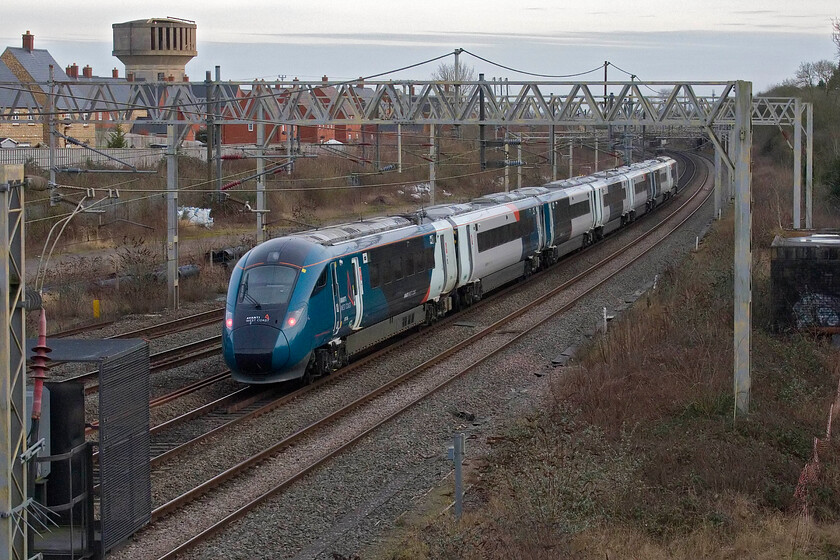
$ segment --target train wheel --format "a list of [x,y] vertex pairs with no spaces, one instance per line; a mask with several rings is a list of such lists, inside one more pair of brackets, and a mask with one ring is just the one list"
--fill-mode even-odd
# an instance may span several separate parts
[[317,372],[318,366],[317,364],[318,360],[316,359],[315,352],[311,354],[303,375],[300,379],[300,385],[303,386],[310,385],[317,376],[318,378]]

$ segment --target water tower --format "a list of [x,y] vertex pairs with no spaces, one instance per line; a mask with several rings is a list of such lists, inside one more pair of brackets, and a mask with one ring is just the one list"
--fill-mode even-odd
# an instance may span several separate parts
[[194,21],[168,17],[156,18],[113,24],[113,55],[125,64],[127,79],[151,81],[185,81],[185,65],[197,55],[196,44],[196,25]]

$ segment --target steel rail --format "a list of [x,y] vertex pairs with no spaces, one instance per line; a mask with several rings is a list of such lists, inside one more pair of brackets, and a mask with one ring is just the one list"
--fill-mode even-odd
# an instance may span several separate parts
[[[150,373],[168,369],[217,354],[221,347],[221,334],[171,349],[159,352],[150,356],[151,363],[150,368]],[[75,382],[84,381],[95,378],[99,372],[95,370],[64,379],[62,382]],[[98,382],[85,386],[85,395],[93,394],[98,391]]]
[[[231,419],[152,458],[151,463],[155,466],[197,444],[234,426],[243,421],[256,418],[300,397],[343,375],[347,374],[370,362],[378,359],[412,341],[417,337],[425,334],[424,329],[410,335],[405,336],[383,348],[368,354],[328,376],[317,380],[312,384],[293,391],[243,415],[234,413],[229,407],[244,393],[243,389],[204,405],[152,428],[149,433],[156,434],[201,415],[206,414],[224,406],[228,406]],[[500,297],[504,297],[509,292],[520,288],[516,284],[493,293],[466,311],[474,311]],[[450,316],[438,322],[435,327],[443,327],[451,321],[463,319],[464,313]],[[679,179],[682,184],[690,183],[696,172],[696,164],[692,169],[691,176],[687,177],[685,166]],[[574,262],[592,248],[588,247],[571,257],[563,260],[567,263]],[[532,275],[534,279],[552,270],[544,270]],[[684,158],[684,162],[691,162],[689,158]]]
[[[298,440],[399,385],[428,369],[467,346],[471,345],[552,298],[617,258],[625,249],[614,252],[601,261],[526,305],[438,355],[327,416],[309,425],[259,453],[205,482],[179,497],[155,509],[152,513],[152,519],[157,520],[181,506],[270,457]],[[539,320],[473,363],[451,376],[420,396],[291,476],[198,534],[192,537],[159,559],[168,559],[192,547],[237,519],[334,457],[347,450],[373,431],[479,366],[511,345],[558,315],[568,310],[586,296],[638,261],[665,239],[667,235],[663,239],[656,241],[620,267],[544,318]],[[668,223],[693,201],[703,191],[702,187],[673,213],[627,246],[635,246]],[[701,208],[710,198],[712,191],[708,190],[700,204],[674,226],[668,235],[676,231]]]
[[[224,308],[199,313],[128,332],[110,336],[105,339],[146,338],[153,339],[169,334],[203,326],[222,320],[224,315]],[[109,321],[79,326],[50,334],[47,338],[63,338],[100,329],[112,325],[116,321]]]

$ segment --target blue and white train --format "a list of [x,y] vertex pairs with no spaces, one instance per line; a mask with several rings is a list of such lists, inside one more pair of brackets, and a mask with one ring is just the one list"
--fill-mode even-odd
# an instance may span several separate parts
[[608,171],[482,197],[466,203],[431,206],[411,215],[375,218],[298,233],[264,242],[246,253],[236,266],[230,280],[223,331],[223,354],[236,380],[257,385],[301,378],[306,382],[344,366],[353,355],[399,333],[432,322],[451,311],[479,301],[484,293],[556,262],[562,256],[594,242],[655,207],[677,191],[677,164],[673,158],[662,157]]

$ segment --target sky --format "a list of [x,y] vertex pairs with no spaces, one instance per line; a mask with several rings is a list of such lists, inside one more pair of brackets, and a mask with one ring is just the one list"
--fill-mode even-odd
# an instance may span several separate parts
[[[752,81],[757,92],[793,76],[801,61],[836,60],[837,49],[831,39],[832,20],[840,16],[837,0],[704,0],[690,3],[671,0],[521,0],[517,2],[494,0],[370,0],[305,2],[284,0],[250,0],[243,2],[212,0],[172,2],[149,0],[144,2],[81,0],[74,2],[3,0],[0,22],[0,46],[21,46],[21,35],[28,30],[35,36],[35,48],[47,48],[62,67],[74,63],[93,66],[95,75],[109,76],[115,66],[124,75],[124,65],[112,55],[112,24],[153,17],[179,17],[197,23],[198,56],[186,66],[192,80],[203,80],[205,72],[219,65],[222,79],[237,80],[291,78],[344,80],[386,72],[465,48],[461,61],[489,79],[502,76],[511,80],[540,80],[475,59],[474,55],[514,69],[555,76],[573,74],[601,67],[606,59],[612,63],[609,80],[627,80],[630,73],[645,81],[725,81],[739,79]],[[454,61],[450,58],[392,74],[379,79],[429,79],[439,63]],[[603,79],[603,70],[576,79]]]

